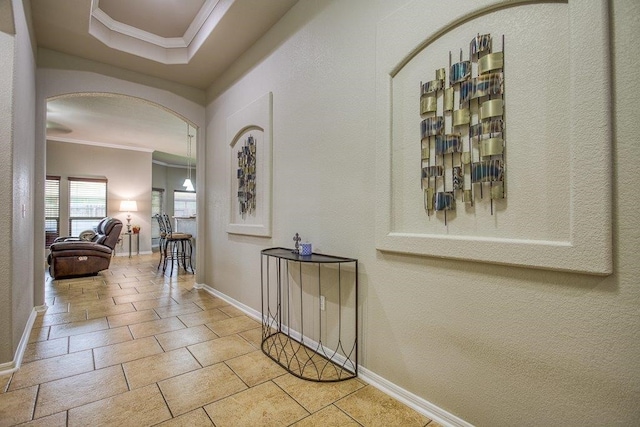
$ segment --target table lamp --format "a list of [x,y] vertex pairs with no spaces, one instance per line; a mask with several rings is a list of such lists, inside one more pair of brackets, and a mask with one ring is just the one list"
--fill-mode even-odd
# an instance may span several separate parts
[[136,201],[126,200],[122,200],[120,206],[120,211],[123,212],[127,212],[127,233],[131,233],[131,217],[130,212],[137,212],[137,205]]

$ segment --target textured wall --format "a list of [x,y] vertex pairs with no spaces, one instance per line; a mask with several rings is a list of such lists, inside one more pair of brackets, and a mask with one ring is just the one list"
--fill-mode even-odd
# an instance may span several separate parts
[[13,292],[12,296],[13,312],[13,344],[15,350],[25,331],[25,325],[34,306],[34,273],[33,269],[34,247],[34,165],[33,160],[35,156],[35,102],[36,98],[35,75],[35,60],[23,2],[14,2],[14,12],[16,23],[16,76],[21,76],[15,80],[13,113],[14,117],[13,158],[13,195],[12,216],[13,220],[12,251],[13,264],[12,275]]
[[[4,153],[0,158],[0,217],[5,218],[11,218],[13,201],[12,184],[12,145],[13,129],[12,120],[14,57],[14,40],[12,36],[0,32],[0,55],[3,65],[0,69],[0,79],[3,83],[0,87],[0,152]],[[12,283],[11,279],[12,261],[10,255],[11,245],[4,245],[0,259],[0,268],[5,274],[0,275],[0,363],[10,362],[13,358],[12,327]],[[5,242],[11,242],[12,227],[1,227],[0,232],[0,239]]]
[[[206,194],[207,249],[206,283],[259,311],[260,249],[271,246],[291,246],[291,237],[296,231],[314,244],[314,250],[359,258],[362,311],[361,362],[368,369],[475,425],[583,425],[587,424],[636,425],[640,420],[640,358],[640,305],[637,210],[640,206],[637,137],[639,125],[633,111],[640,92],[637,86],[638,52],[633,42],[640,29],[640,5],[635,0],[615,0],[611,3],[614,121],[612,145],[614,161],[614,275],[601,277],[376,252],[374,235],[376,198],[374,189],[375,141],[375,53],[376,23],[399,6],[397,2],[339,1],[301,1],[210,89],[207,111]],[[229,209],[228,175],[233,170],[228,164],[225,119],[267,91],[273,91],[274,210],[273,239],[228,235],[225,230]]]
[[13,37],[0,32],[0,56],[2,64],[0,98],[0,128],[0,143],[4,154],[0,163],[2,177],[0,189],[0,213],[5,220],[1,238],[5,242],[0,268],[3,272],[0,282],[0,298],[2,302],[0,320],[0,363],[11,362],[25,330],[25,326],[34,306],[33,291],[34,218],[32,196],[33,190],[35,115],[35,64],[29,30],[22,2],[15,0],[12,4],[15,32]]

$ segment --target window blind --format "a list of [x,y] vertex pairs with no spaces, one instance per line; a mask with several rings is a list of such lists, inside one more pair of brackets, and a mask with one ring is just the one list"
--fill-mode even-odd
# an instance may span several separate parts
[[69,177],[69,218],[71,235],[76,236],[82,231],[96,227],[99,221],[106,216],[107,208],[107,179],[97,179],[75,178]]
[[60,231],[59,223],[60,207],[60,177],[48,176],[47,175],[45,183],[45,244],[47,248],[51,245],[56,238],[59,237]]
[[196,192],[188,192],[176,190],[174,193],[174,216],[181,217],[188,217],[196,214]]
[[154,215],[163,213],[164,199],[164,189],[154,188],[152,190],[151,211],[152,219],[151,224],[151,228],[152,238],[160,238],[160,232],[158,222],[156,218],[153,218]]

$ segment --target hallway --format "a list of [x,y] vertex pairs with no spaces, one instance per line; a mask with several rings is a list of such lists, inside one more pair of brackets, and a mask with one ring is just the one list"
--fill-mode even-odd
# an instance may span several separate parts
[[12,375],[0,377],[0,426],[22,425],[65,426],[109,425],[128,426],[160,425],[165,426],[329,426],[424,426],[435,427],[439,425],[356,378],[342,382],[320,384],[301,380],[287,373],[260,351],[261,324],[222,300],[193,288],[194,276],[183,272],[169,277],[156,273],[157,255],[113,258],[110,269],[95,277],[47,281],[46,292],[47,311],[37,316],[20,370]]

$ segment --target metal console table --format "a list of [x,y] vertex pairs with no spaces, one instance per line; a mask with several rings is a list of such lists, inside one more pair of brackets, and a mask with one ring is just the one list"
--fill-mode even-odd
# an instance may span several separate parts
[[290,249],[277,247],[261,251],[262,345],[262,352],[292,374],[302,379],[319,382],[343,381],[357,376],[358,296],[358,263],[356,259],[314,253],[307,256],[296,254]]

